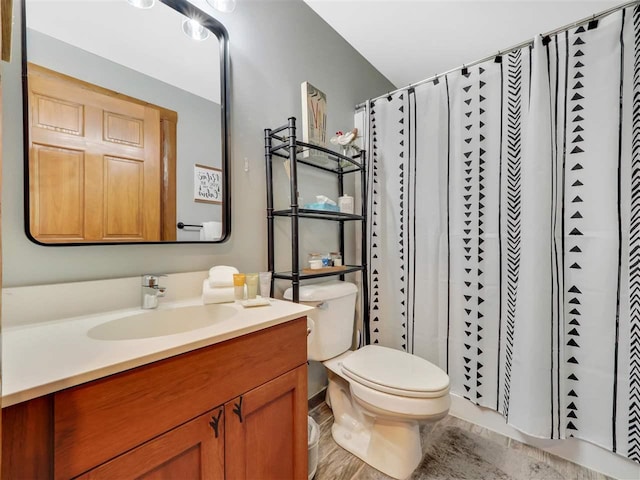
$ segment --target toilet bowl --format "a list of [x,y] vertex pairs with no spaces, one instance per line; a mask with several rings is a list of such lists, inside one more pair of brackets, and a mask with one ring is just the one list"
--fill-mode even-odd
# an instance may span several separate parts
[[[300,287],[300,302],[315,306],[316,310],[309,314],[308,359],[321,361],[327,369],[328,381],[326,401],[333,413],[332,435],[336,443],[371,466],[396,479],[408,478],[422,460],[421,429],[422,425],[431,425],[447,415],[450,405],[448,375],[438,367],[421,358],[405,352],[377,345],[368,345],[354,351],[350,350],[354,327],[356,286],[347,282],[327,282]],[[292,293],[290,288],[285,293],[285,298],[291,299]]]
[[327,392],[327,402],[331,407],[334,417],[332,435],[336,443],[380,471],[394,478],[401,479],[407,478],[419,464],[422,458],[420,428],[421,424],[434,423],[446,416],[450,407],[449,382],[447,375],[437,367],[416,356],[385,347],[369,345],[355,351],[350,351],[322,363],[328,369],[329,384]]

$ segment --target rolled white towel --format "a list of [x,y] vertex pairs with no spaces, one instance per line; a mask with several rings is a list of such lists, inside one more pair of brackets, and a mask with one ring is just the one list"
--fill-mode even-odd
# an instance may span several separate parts
[[200,241],[212,241],[220,239],[222,235],[222,223],[217,221],[208,221],[206,222],[202,222],[202,228],[200,231]]
[[202,298],[203,304],[225,303],[234,302],[234,287],[225,287],[211,288],[206,279],[203,282],[203,289]]
[[233,287],[233,275],[240,272],[234,267],[230,266],[218,265],[220,266],[215,266],[210,269],[209,272],[208,282],[210,287],[214,288],[221,287]]

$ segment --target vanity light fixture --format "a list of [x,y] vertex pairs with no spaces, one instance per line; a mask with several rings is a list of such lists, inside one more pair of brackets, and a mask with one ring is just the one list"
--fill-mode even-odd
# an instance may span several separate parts
[[237,0],[207,0],[207,3],[217,10],[224,13],[229,13],[233,12],[236,6]]
[[183,32],[190,38],[197,41],[202,41],[208,38],[210,34],[208,30],[201,25],[197,20],[187,18],[183,21],[182,26]]
[[129,4],[137,8],[146,9],[148,9],[154,6],[155,2],[155,0],[127,0]]

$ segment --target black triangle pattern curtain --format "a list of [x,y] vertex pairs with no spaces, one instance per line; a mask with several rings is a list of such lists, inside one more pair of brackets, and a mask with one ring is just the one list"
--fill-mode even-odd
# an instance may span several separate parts
[[502,413],[509,424],[533,436],[556,439],[574,437],[587,440],[640,463],[640,7],[633,6],[549,38],[536,38],[532,46],[504,54],[497,61],[485,62],[372,102],[367,106],[369,162],[368,172],[370,319],[370,342],[411,352],[441,366],[450,376],[452,393]]

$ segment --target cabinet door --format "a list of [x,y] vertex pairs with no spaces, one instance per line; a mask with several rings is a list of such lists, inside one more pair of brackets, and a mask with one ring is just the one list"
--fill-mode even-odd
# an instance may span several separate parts
[[235,480],[252,479],[268,480],[297,479],[307,479],[307,366],[303,365],[264,384],[225,404],[226,430],[226,440],[225,459],[226,478]]
[[148,480],[162,480],[179,479],[184,480],[207,479],[224,479],[224,407],[219,407],[156,438],[78,477],[82,479],[121,479],[132,478]]

